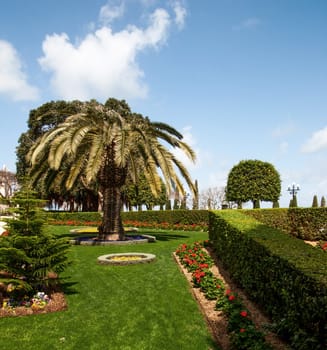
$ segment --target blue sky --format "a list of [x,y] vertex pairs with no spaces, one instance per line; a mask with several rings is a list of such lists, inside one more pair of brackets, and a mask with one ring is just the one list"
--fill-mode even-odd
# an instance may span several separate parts
[[299,184],[298,205],[311,207],[313,195],[327,196],[327,2],[323,0],[203,0],[125,0],[121,1],[91,0],[2,0],[0,15],[0,90],[1,136],[0,163],[15,172],[15,150],[20,134],[26,130],[29,111],[51,100],[94,99],[103,102],[110,97],[125,99],[133,111],[149,116],[151,120],[169,123],[183,133],[186,141],[196,150],[198,159],[196,165],[188,164],[192,177],[198,180],[200,190],[224,186],[230,169],[242,159],[257,159],[272,163],[281,175],[282,183],[281,206],[288,207],[290,196],[286,188],[293,182]]

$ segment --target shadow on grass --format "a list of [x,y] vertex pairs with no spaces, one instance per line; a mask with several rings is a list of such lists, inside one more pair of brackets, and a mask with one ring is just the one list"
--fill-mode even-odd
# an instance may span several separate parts
[[[161,232],[149,230],[145,231],[142,230],[135,234],[128,234],[128,236],[138,236],[144,234],[148,234],[152,236],[155,236],[158,241],[168,241],[182,239],[187,239],[190,237],[189,236],[181,234],[175,234],[166,232],[168,231]],[[97,237],[97,234],[77,234],[67,233],[63,233],[61,234],[57,234],[57,238],[77,239],[85,240]]]
[[67,233],[57,234],[56,237],[61,238],[73,239],[80,238],[86,238],[84,237],[92,238],[97,236],[97,234],[89,234],[91,233],[83,234],[77,234],[66,232]]
[[66,281],[69,279],[67,278],[63,278],[65,279],[61,279],[60,283],[60,287],[62,291],[65,295],[70,295],[79,294],[78,290],[74,287],[79,283],[77,282]]
[[181,239],[185,238],[186,239],[190,237],[186,235],[175,234],[159,233],[157,233],[151,232],[151,235],[156,237],[156,240],[161,241],[168,241]]
[[[133,236],[146,235],[150,235],[155,237],[157,241],[162,242],[167,242],[177,240],[183,240],[188,239],[191,237],[189,235],[181,233],[167,230],[161,230],[163,231],[152,229],[154,230],[148,229],[142,229],[135,233],[128,233],[128,236]],[[72,240],[74,239],[83,241],[84,240],[91,239],[97,237],[97,234],[89,234],[91,233],[83,234],[79,234],[68,232],[65,232],[61,233],[57,233],[56,237],[61,238],[65,238],[68,240]]]

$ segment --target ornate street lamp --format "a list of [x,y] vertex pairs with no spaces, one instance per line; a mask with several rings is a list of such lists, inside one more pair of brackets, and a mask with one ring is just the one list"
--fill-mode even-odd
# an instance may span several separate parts
[[289,185],[287,190],[290,194],[291,196],[292,194],[292,205],[289,206],[295,206],[295,207],[297,206],[296,195],[300,189],[299,185],[294,183],[291,184],[293,185]]

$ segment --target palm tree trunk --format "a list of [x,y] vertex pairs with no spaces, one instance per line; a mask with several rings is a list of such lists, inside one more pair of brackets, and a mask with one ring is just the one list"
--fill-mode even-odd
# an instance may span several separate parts
[[124,233],[121,216],[121,206],[120,189],[116,187],[109,187],[104,189],[103,194],[103,217],[101,227],[101,233],[99,229],[99,238],[101,239],[124,240]]
[[125,183],[127,175],[127,167],[123,168],[117,167],[114,160],[115,148],[114,141],[107,149],[106,157],[103,168],[100,171],[100,175],[99,179],[103,195],[103,217],[102,222],[99,228],[99,239],[123,240],[125,239],[125,235],[122,222],[121,213],[122,200],[121,197],[121,188]]

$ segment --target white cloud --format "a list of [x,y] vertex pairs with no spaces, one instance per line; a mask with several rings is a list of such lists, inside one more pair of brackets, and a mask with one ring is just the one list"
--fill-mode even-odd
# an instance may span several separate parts
[[182,3],[178,1],[174,1],[173,4],[173,8],[175,15],[175,22],[180,29],[184,28],[185,20],[187,13],[186,9],[182,4]]
[[324,129],[319,130],[312,134],[312,135],[305,143],[302,147],[302,152],[307,153],[311,153],[319,151],[325,148],[327,148],[327,127],[323,128]]
[[242,21],[237,25],[236,25],[232,28],[235,30],[249,29],[253,29],[257,27],[262,24],[262,20],[261,20],[258,18],[254,17],[250,17]]
[[124,2],[120,2],[117,6],[111,1],[107,1],[109,2],[105,5],[101,7],[99,17],[100,22],[104,25],[108,25],[109,24],[115,19],[119,18],[123,16],[125,7]]
[[199,151],[196,147],[196,143],[197,143],[192,133],[191,132],[192,127],[191,126],[187,126],[182,129],[181,134],[183,135],[183,139],[182,141],[188,144],[193,150],[196,154],[196,162],[194,163],[189,159],[181,149],[177,148],[172,148],[172,152],[178,160],[182,162],[182,163],[189,171],[193,170],[197,167],[199,158]]
[[51,80],[52,87],[58,96],[65,99],[86,99],[95,98],[103,100],[111,96],[119,98],[143,98],[147,96],[147,87],[144,81],[144,73],[137,63],[137,56],[141,51],[149,48],[157,49],[166,42],[171,24],[171,17],[165,9],[156,9],[149,18],[149,25],[143,29],[130,25],[123,30],[114,33],[109,26],[104,26],[93,33],[89,34],[77,43],[73,44],[66,33],[48,35],[43,43],[43,50],[44,54],[39,60],[41,67],[52,75]]
[[6,41],[0,40],[0,93],[8,96],[12,99],[16,101],[29,100],[33,100],[37,99],[39,94],[37,88],[34,87],[27,82],[27,76],[23,71],[23,67],[17,52],[13,46]]

